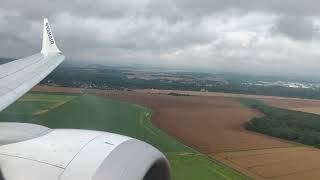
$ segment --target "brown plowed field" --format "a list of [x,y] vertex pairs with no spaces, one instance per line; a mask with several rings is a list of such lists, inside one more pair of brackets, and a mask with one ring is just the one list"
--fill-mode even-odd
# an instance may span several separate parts
[[[254,111],[243,106],[234,98],[242,95],[232,95],[217,93],[208,95],[192,96],[171,96],[162,94],[146,92],[129,92],[94,90],[85,90],[89,93],[103,97],[131,102],[152,108],[154,112],[152,119],[153,124],[184,143],[206,154],[210,157],[244,173],[256,179],[288,180],[313,179],[319,179],[320,175],[320,151],[314,148],[250,132],[243,129],[243,123],[256,116],[262,116],[259,112]],[[299,99],[277,98],[258,96],[253,96],[256,98],[264,98],[268,104],[275,105],[279,104],[283,107],[295,104],[290,101],[296,101],[295,108],[305,107],[305,104],[299,106]],[[307,103],[309,100],[300,102]]]
[[296,99],[283,99],[281,100],[277,99],[273,99],[257,98],[260,100],[269,105],[281,108],[289,109],[299,111],[317,114],[320,114],[320,101],[318,100],[314,100]]
[[48,92],[57,93],[55,92],[60,93],[58,92],[63,93],[82,93],[82,89],[80,88],[74,88],[62,87],[46,86],[38,86],[40,85],[33,87],[31,91],[36,92]]
[[195,148],[201,152],[208,154],[213,153],[236,151],[241,151],[251,149],[261,149],[279,147],[288,147],[295,146],[295,144],[247,131],[243,129],[243,123],[252,118],[260,115],[259,112],[246,108],[233,98],[223,97],[200,97],[196,96],[180,97],[164,95],[148,94],[136,92],[103,91],[91,90],[89,92],[102,96],[114,99],[127,101],[153,108],[154,112],[152,119],[153,124],[180,140],[186,144]]
[[320,115],[320,100],[305,99],[297,98],[278,97],[274,96],[251,95],[237,94],[226,93],[206,92],[189,91],[169,90],[168,90],[147,89],[143,90],[138,90],[137,92],[147,93],[150,94],[167,94],[171,92],[172,92],[197,96],[216,97],[243,97],[252,98],[260,100],[269,105],[277,107],[282,108],[299,111],[311,113],[318,114]]
[[297,147],[264,149],[222,153],[213,154],[210,156],[240,171],[257,179],[293,180],[308,179],[306,180],[315,179],[313,180],[319,179],[320,171],[320,154],[319,150],[314,148],[303,146],[295,146]]

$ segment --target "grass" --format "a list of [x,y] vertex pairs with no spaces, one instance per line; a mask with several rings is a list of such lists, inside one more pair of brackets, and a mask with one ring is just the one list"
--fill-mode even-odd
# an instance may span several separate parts
[[15,122],[37,123],[37,117],[33,115],[38,113],[46,111],[47,112],[77,97],[78,96],[67,94],[69,95],[65,95],[59,94],[61,95],[53,94],[35,94],[31,93],[25,95],[13,104],[0,113],[0,121]]
[[[160,149],[169,159],[171,165],[174,180],[221,180],[248,179],[248,178],[216,162],[211,160],[206,156],[199,153],[170,137],[157,128],[153,127],[150,121],[152,111],[144,107],[124,102],[103,99],[99,97],[88,95],[82,95],[70,96],[70,94],[37,94],[28,94],[0,114],[0,121],[12,121],[36,123],[47,126],[51,128],[73,128],[97,130],[112,132],[130,136],[142,140],[151,144]],[[56,102],[65,102],[61,105],[56,107]],[[38,114],[34,112],[40,111],[46,112]]]
[[290,110],[273,107],[266,105],[261,102],[257,100],[245,98],[239,98],[239,101],[243,104],[251,108],[256,109],[263,113],[265,115],[262,117],[258,117],[254,118],[245,124],[246,129],[257,132],[280,138],[320,148],[320,116],[315,114],[308,113]]

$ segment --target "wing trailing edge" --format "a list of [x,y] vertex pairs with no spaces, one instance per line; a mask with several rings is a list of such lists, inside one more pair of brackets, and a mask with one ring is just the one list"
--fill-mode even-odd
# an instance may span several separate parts
[[43,35],[42,48],[41,53],[45,55],[47,55],[51,53],[61,53],[61,52],[58,48],[55,41],[51,28],[49,22],[47,18],[44,18],[43,23]]

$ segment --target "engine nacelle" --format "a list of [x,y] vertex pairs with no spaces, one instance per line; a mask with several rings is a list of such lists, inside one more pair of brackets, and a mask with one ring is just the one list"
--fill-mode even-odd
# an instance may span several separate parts
[[[163,154],[155,148],[141,141],[124,136],[104,132],[83,130],[61,129],[52,130],[42,126],[17,123],[1,123],[0,127],[0,145],[0,166],[4,179],[9,180],[71,180],[171,180],[169,164],[167,160]],[[2,137],[6,142],[1,142]],[[1,131],[2,129],[6,129],[6,131]],[[7,139],[12,140],[9,143]]]

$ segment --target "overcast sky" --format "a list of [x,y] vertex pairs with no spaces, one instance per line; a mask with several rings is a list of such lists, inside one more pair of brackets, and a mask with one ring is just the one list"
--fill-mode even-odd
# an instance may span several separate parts
[[25,56],[41,51],[41,25],[43,16],[49,18],[58,46],[66,55],[68,59],[113,65],[141,65],[161,67],[214,70],[232,72],[279,75],[284,74],[292,74],[320,76],[320,0],[190,0],[51,0],[0,0],[0,57],[18,57]]

